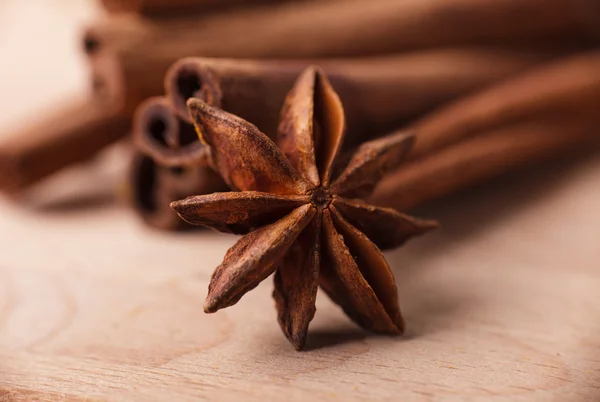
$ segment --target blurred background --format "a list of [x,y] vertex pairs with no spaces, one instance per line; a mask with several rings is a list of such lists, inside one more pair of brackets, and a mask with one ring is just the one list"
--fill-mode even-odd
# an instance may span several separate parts
[[[69,97],[86,96],[89,90],[89,75],[85,58],[81,50],[81,35],[86,24],[103,12],[100,6],[95,0],[57,0],[53,1],[33,0],[24,2],[16,0],[3,0],[0,4],[0,38],[1,70],[0,91],[2,95],[2,135],[6,135],[27,121],[36,118],[47,110],[58,109],[57,103],[70,101]],[[39,112],[31,112],[39,107]]]

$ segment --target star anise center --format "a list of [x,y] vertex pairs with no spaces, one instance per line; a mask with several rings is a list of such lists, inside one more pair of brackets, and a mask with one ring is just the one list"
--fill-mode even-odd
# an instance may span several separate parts
[[329,190],[322,187],[317,187],[309,193],[311,202],[313,206],[314,206],[320,211],[328,208],[333,198]]

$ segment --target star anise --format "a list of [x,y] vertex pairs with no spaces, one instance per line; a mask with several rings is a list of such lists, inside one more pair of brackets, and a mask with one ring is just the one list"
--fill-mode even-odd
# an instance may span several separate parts
[[[301,75],[286,99],[281,116],[277,145],[249,122],[193,98],[188,101],[188,107],[201,139],[210,146],[214,165],[234,192],[195,196],[172,203],[172,207],[184,220],[221,231],[245,235],[226,254],[223,262],[212,275],[204,308],[208,314],[234,304],[246,293],[274,272],[274,295],[280,326],[291,343],[299,350],[304,346],[309,323],[314,315],[318,285],[358,324],[371,331],[390,334],[401,334],[404,328],[394,277],[380,250],[399,246],[412,236],[421,234],[435,227],[437,223],[413,218],[390,209],[369,205],[357,198],[367,197],[384,174],[401,163],[413,143],[414,135],[402,133],[364,143],[349,159],[339,157],[345,130],[344,113],[340,101],[323,72],[312,66]],[[348,162],[338,175],[343,160]]]

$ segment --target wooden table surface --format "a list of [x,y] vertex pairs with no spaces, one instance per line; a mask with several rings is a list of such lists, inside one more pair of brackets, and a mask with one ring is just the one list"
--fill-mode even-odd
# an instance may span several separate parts
[[[110,152],[91,165],[68,171],[19,199],[0,198],[0,401],[127,400],[147,401],[224,400],[322,400],[341,401],[375,399],[427,401],[600,401],[600,153],[512,176],[422,209],[419,214],[440,219],[444,228],[387,255],[397,277],[401,303],[409,327],[405,337],[392,338],[367,335],[352,324],[324,297],[319,297],[306,352],[295,352],[277,328],[270,279],[246,296],[239,305],[213,315],[205,315],[201,308],[209,276],[235,238],[204,231],[175,235],[147,230],[114,196],[123,167],[119,152]],[[48,111],[61,102],[83,92],[87,76],[77,51],[77,27],[94,13],[94,6],[79,0],[3,0],[0,5],[0,135]]]

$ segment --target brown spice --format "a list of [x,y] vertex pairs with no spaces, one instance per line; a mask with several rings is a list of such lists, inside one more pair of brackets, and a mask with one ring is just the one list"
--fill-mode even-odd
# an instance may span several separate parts
[[[361,137],[372,138],[375,134],[385,132],[402,124],[406,121],[451,99],[475,91],[502,79],[564,55],[566,51],[527,51],[511,49],[489,49],[472,47],[422,51],[407,54],[358,59],[320,60],[313,62],[325,70],[334,88],[342,100],[348,121],[348,138],[355,142]],[[276,136],[279,111],[287,93],[299,74],[310,64],[306,61],[238,60],[199,58],[187,58],[179,61],[170,68],[165,79],[166,93],[177,113],[183,119],[189,119],[185,102],[190,97],[197,97],[251,122],[272,139]]]
[[[196,194],[203,194],[224,190],[226,187],[221,178],[210,168],[187,163],[165,166],[158,161],[148,156],[146,149],[143,147],[133,155],[130,175],[131,195],[131,203],[134,211],[149,225],[160,229],[173,230],[189,228],[169,207],[170,202]],[[181,149],[200,150],[206,159],[208,148],[200,143],[191,124],[180,121],[163,98],[152,98],[143,103],[136,114],[136,121],[144,120],[144,124],[136,124],[135,138],[143,136],[152,140],[142,143],[146,146],[153,146],[160,150],[161,155],[184,154]],[[187,162],[181,158],[180,161]]]
[[159,164],[166,167],[197,166],[208,166],[210,162],[210,149],[200,142],[197,136],[193,125],[181,119],[177,116],[165,97],[152,97],[141,103],[134,116],[133,133],[134,143],[141,152],[155,160]]
[[24,129],[14,133],[0,143],[0,190],[11,193],[19,191],[53,173],[69,165],[84,161],[97,154],[100,150],[125,136],[131,127],[130,119],[112,111],[100,108],[92,102],[84,100],[68,105]]
[[133,15],[108,21],[94,28],[95,37],[102,47],[114,48],[117,53],[129,53],[133,55],[148,55],[160,53],[171,56],[172,60],[187,56],[288,58],[335,57],[377,55],[427,48],[483,44],[488,45],[511,41],[515,44],[523,44],[532,39],[539,39],[542,44],[553,39],[591,39],[597,41],[598,26],[588,21],[587,15],[597,15],[598,5],[595,0],[433,0],[425,2],[421,0],[345,0],[341,1],[316,1],[237,11],[209,16],[190,14],[177,18],[149,20]]
[[600,100],[600,50],[581,54],[532,69],[470,96],[462,98],[428,115],[410,127],[420,133],[411,154],[412,159],[425,155],[470,136],[524,119],[549,115],[568,116],[588,115],[597,111]]
[[[133,110],[142,99],[162,94],[162,79],[168,67],[180,58],[193,56],[274,59],[302,59],[376,56],[424,49],[482,45],[489,46],[500,45],[521,46],[538,49],[559,49],[562,39],[577,47],[590,46],[589,41],[597,41],[597,24],[587,24],[579,17],[599,10],[595,0],[456,0],[410,1],[386,0],[345,0],[341,1],[316,1],[237,11],[209,16],[189,15],[177,18],[149,19],[133,14],[116,16],[105,21],[99,21],[88,29],[84,42],[94,69],[96,86],[121,90],[126,110]],[[102,57],[113,60],[101,62]]]
[[368,200],[372,204],[403,210],[407,210],[424,203],[450,194],[509,172],[554,158],[568,155],[600,144],[598,129],[600,125],[600,116],[589,114],[585,116],[555,116],[549,115],[512,123],[490,130],[480,132],[453,145],[437,150],[408,162],[382,180]]
[[200,13],[204,16],[211,12],[222,10],[254,6],[269,3],[281,3],[293,0],[100,0],[107,10],[112,13],[131,12],[135,12],[150,16],[154,18],[161,17],[173,17],[174,15],[193,12]]
[[419,133],[408,158],[409,162],[383,180],[374,193],[370,201],[378,205],[390,206],[404,210],[528,164],[582,147],[598,138],[597,127],[600,122],[597,116],[597,107],[600,103],[600,52],[588,52],[535,69],[492,86],[488,89],[461,99],[430,114],[409,127]]
[[[404,324],[399,308],[394,277],[380,250],[401,245],[410,238],[437,227],[434,222],[418,220],[392,210],[368,205],[358,199],[369,195],[384,174],[402,162],[415,138],[408,132],[368,142],[359,147],[340,174],[335,174],[345,130],[345,120],[341,102],[325,76],[319,69],[311,67],[302,74],[286,99],[282,112],[277,145],[250,123],[195,98],[188,101],[191,116],[203,141],[211,147],[214,165],[230,187],[238,192],[194,196],[172,204],[173,209],[187,222],[208,226],[217,230],[245,235],[227,252],[224,260],[212,276],[205,305],[205,312],[213,312],[236,303],[246,293],[275,271],[275,298],[280,326],[288,339],[297,349],[303,349],[309,323],[314,316],[316,294],[318,285],[358,324],[369,330],[390,334],[403,333]],[[381,226],[390,229],[384,237]]]
[[224,187],[222,180],[212,169],[206,168],[172,167],[166,167],[158,164],[151,158],[139,152],[135,152],[132,156],[129,177],[129,201],[133,210],[148,226],[163,230],[179,230],[188,229],[192,227],[180,219],[169,207],[170,202],[195,194],[211,193],[217,191],[222,191]]

